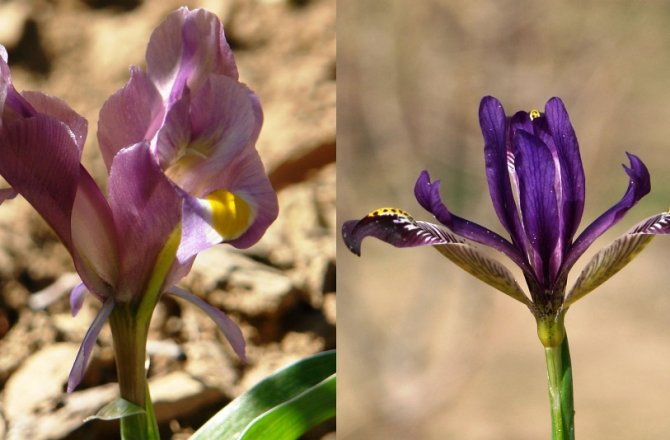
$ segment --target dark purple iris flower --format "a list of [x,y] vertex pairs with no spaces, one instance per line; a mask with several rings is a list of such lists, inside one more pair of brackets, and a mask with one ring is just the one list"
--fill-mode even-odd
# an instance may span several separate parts
[[[567,274],[576,261],[597,238],[621,219],[625,213],[650,191],[650,176],[644,163],[635,155],[629,154],[630,167],[623,166],[629,178],[629,185],[622,198],[575,237],[583,214],[585,198],[585,178],[577,139],[562,100],[554,97],[547,102],[544,113],[520,111],[510,118],[506,117],[503,107],[495,97],[484,97],[480,103],[479,116],[484,142],[486,173],[492,202],[500,222],[510,236],[510,240],[484,227],[450,213],[441,199],[438,180],[432,182],[426,170],[421,173],[415,185],[415,195],[419,203],[435,217],[448,231],[437,225],[415,220],[406,212],[392,208],[375,210],[360,221],[347,221],[343,226],[343,238],[349,249],[359,255],[363,237],[372,236],[398,247],[431,245],[466,271],[527,305],[535,316],[540,327],[562,322],[564,313],[572,303],[597,287],[622,268],[644,248],[656,234],[670,234],[670,214],[666,212],[649,218],[594,256],[570,290],[566,292]],[[521,268],[529,288],[530,298],[525,294],[512,275],[503,265],[479,252],[470,241],[491,247],[503,253]],[[545,346],[561,343],[551,335],[546,336],[539,332]]]

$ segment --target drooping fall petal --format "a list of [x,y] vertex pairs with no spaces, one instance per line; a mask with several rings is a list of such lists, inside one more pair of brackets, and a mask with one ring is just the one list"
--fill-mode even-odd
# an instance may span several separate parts
[[439,252],[472,275],[529,306],[530,303],[511,273],[501,264],[479,252],[476,248],[458,238],[434,224],[414,220],[407,212],[394,208],[382,208],[372,212],[359,221],[348,221],[344,223],[342,230],[345,243],[352,252],[360,256],[362,240],[368,236],[377,238],[396,247],[434,246]]
[[647,246],[656,235],[663,235],[670,234],[670,213],[666,212],[651,217],[638,224],[629,232],[615,241],[607,247],[599,251],[590,261],[584,269],[566,297],[565,303],[567,307],[593,290],[606,281],[629,263]]
[[[233,181],[235,176],[230,174],[229,166],[245,148],[253,148],[259,134],[263,118],[258,98],[246,87],[226,76],[210,76],[198,93],[192,95],[190,101],[190,111],[181,112],[182,120],[175,118],[168,120],[159,135],[157,146],[157,157],[170,159],[161,161],[171,179],[188,193],[200,197],[212,190],[212,179],[219,175]],[[181,127],[180,132],[190,129],[189,138],[183,135],[160,136],[174,125]],[[186,116],[188,124],[183,121]],[[220,185],[226,181],[215,183]]]
[[370,235],[396,247],[411,247],[442,244],[452,242],[460,242],[456,237],[433,224],[414,220],[407,212],[394,208],[382,208],[373,211],[359,221],[354,220],[345,222],[342,229],[344,242],[353,253],[360,256],[362,240]]

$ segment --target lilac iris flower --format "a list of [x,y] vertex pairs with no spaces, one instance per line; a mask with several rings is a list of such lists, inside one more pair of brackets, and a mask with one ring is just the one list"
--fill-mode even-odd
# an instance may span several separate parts
[[257,242],[278,215],[277,196],[269,181],[255,146],[262,123],[262,111],[256,95],[238,80],[238,72],[221,23],[215,15],[205,10],[190,11],[183,7],[172,13],[153,33],[146,52],[146,72],[134,66],[131,70],[131,78],[125,86],[110,97],[101,109],[98,127],[98,139],[105,163],[110,167],[117,152],[129,145],[144,141],[162,170],[178,190],[184,201],[184,247],[177,257],[186,272],[196,252],[222,241],[239,248],[246,248]]
[[109,173],[107,198],[80,162],[88,123],[61,101],[37,92],[18,93],[12,85],[5,49],[0,45],[0,173],[12,187],[0,192],[1,202],[20,193],[52,227],[69,252],[83,283],[70,295],[73,315],[80,309],[87,291],[104,303],[84,339],[69,377],[68,390],[72,391],[82,379],[88,359],[101,328],[118,305],[151,311],[162,293],[172,293],[201,307],[219,326],[237,354],[244,360],[244,338],[239,328],[224,313],[186,291],[173,287],[189,270],[198,252],[223,241],[237,247],[247,247],[258,241],[277,214],[277,200],[254,145],[263,119],[256,95],[237,81],[237,70],[217,17],[202,10],[191,12],[182,7],[155,30],[147,51],[148,75],[134,68],[129,83],[109,99],[101,111],[98,133],[101,149]]
[[[541,340],[547,347],[561,343],[562,335],[544,329],[562,326],[563,315],[572,303],[597,287],[622,268],[644,248],[656,234],[670,233],[670,214],[662,213],[645,220],[593,257],[570,290],[566,291],[567,276],[574,263],[597,238],[621,219],[625,213],[650,191],[650,176],[644,163],[633,154],[627,154],[631,165],[623,167],[630,181],[622,199],[596,219],[576,236],[584,209],[585,193],[585,178],[576,136],[563,103],[558,97],[547,101],[544,113],[520,111],[508,119],[500,102],[492,97],[484,97],[480,103],[479,118],[484,140],[486,173],[493,206],[500,222],[509,235],[509,240],[483,226],[455,215],[448,210],[439,193],[439,180],[432,181],[426,171],[421,173],[415,185],[415,195],[419,203],[448,229],[435,224],[415,220],[406,212],[393,208],[377,209],[359,221],[347,221],[343,226],[344,241],[352,252],[360,256],[362,238],[372,236],[398,247],[432,245],[445,256],[473,275],[526,305],[536,317]],[[470,242],[486,245],[504,254],[521,268],[530,294],[529,298],[506,267],[481,253]]]

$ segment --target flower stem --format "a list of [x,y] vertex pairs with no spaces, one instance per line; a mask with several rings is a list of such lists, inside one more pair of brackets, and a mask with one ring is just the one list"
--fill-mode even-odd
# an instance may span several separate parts
[[148,329],[148,321],[137,319],[136,312],[130,305],[117,305],[110,316],[110,323],[113,337],[118,379],[121,397],[146,410],[144,413],[128,415],[121,418],[121,439],[151,440],[158,439],[158,429],[149,392],[145,366],[146,344]]
[[574,412],[573,391],[572,370],[567,335],[564,335],[563,339],[560,345],[549,347],[545,347],[545,354],[547,367],[549,386],[549,394],[552,424],[552,440],[574,440],[575,436],[574,431]]

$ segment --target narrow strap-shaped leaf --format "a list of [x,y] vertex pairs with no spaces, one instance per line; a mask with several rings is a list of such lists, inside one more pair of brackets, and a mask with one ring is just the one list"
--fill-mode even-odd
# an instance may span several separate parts
[[658,234],[670,234],[670,213],[665,212],[646,219],[637,225],[629,232],[616,240],[607,247],[599,251],[590,261],[582,272],[567,296],[564,305],[568,307],[579,299],[592,291],[618,272],[640,253],[651,241]]
[[484,282],[526,305],[530,308],[531,303],[509,270],[497,261],[485,255],[472,245],[465,243],[448,243],[434,246],[438,251],[462,269]]
[[[239,439],[241,435],[255,419],[266,412],[298,397],[334,374],[336,367],[336,351],[328,351],[301,360],[265,378],[225,407],[197,431],[192,435],[191,440],[219,439]],[[331,404],[323,401],[322,404]]]
[[334,374],[323,381],[284,403],[273,408],[255,419],[242,434],[240,440],[268,439],[281,440],[294,440],[311,428],[334,417],[336,412],[336,375]]

